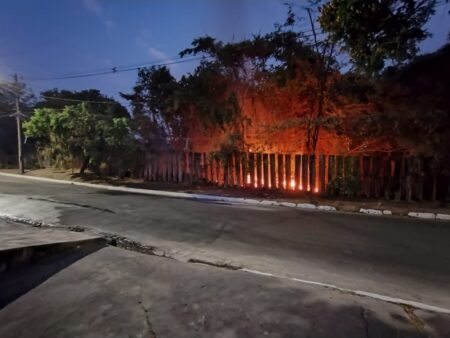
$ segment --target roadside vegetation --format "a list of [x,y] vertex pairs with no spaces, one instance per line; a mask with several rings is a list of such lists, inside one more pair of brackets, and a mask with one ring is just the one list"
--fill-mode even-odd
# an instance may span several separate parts
[[[256,145],[248,143],[248,135],[255,131],[255,122],[246,115],[245,101],[262,101],[272,112],[294,106],[294,112],[284,119],[282,110],[276,123],[269,123],[262,133],[273,135],[280,131],[303,130],[305,134],[302,146],[308,154],[315,154],[323,131],[346,139],[350,151],[357,153],[402,153],[433,157],[439,172],[450,172],[450,101],[448,93],[450,86],[450,43],[433,53],[418,56],[418,43],[430,36],[424,26],[436,8],[436,1],[364,1],[332,0],[311,2],[307,9],[287,5],[286,22],[275,24],[271,33],[255,35],[239,42],[222,42],[209,35],[195,38],[189,47],[180,52],[180,57],[202,56],[202,60],[193,72],[176,80],[167,66],[143,68],[138,71],[136,84],[130,93],[119,93],[131,108],[129,112],[118,102],[93,89],[77,92],[57,89],[41,93],[40,98],[24,100],[23,105],[29,117],[24,125],[28,153],[33,153],[30,147],[37,150],[36,162],[41,166],[76,167],[82,173],[88,168],[95,172],[123,176],[140,155],[140,151],[187,150],[191,147],[190,140],[202,139],[205,135],[219,135],[215,141],[217,156],[225,157],[236,151],[247,151]],[[1,121],[0,137],[12,140],[13,120],[6,118]],[[351,190],[354,182],[335,181],[329,190]],[[0,103],[7,111],[11,105],[11,91],[1,94]],[[16,151],[11,142],[2,141],[2,152],[11,155]]]

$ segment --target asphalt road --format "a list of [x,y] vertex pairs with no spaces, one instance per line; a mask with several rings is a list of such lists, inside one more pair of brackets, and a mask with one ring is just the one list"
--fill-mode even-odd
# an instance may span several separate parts
[[[424,338],[444,338],[450,335],[450,315],[441,314],[398,306],[393,304],[282,279],[251,274],[243,271],[232,271],[199,264],[191,264],[121,249],[90,241],[54,253],[50,252],[28,265],[24,264],[6,272],[0,272],[0,338],[69,337],[159,337],[225,338],[250,337],[286,338],[311,337],[353,338],[370,337]],[[2,226],[0,219],[0,229],[9,229],[10,236],[26,237],[28,242],[48,241],[48,231],[52,231],[53,239],[78,240],[80,234],[59,229],[44,230],[13,223]],[[0,236],[0,253],[6,242]]]
[[269,273],[323,283],[327,283],[354,290],[361,290],[442,307],[450,309],[450,226],[448,222],[425,221],[394,217],[382,217],[329,212],[306,211],[289,208],[234,205],[179,199],[164,198],[115,192],[97,189],[34,181],[0,176],[0,213],[21,217],[35,219],[54,224],[83,226],[98,232],[117,233],[144,244],[155,246],[180,260],[197,259],[230,264]]

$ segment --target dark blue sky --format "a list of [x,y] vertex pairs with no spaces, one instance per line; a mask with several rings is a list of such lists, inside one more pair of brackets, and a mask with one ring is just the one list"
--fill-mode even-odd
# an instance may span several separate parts
[[[119,91],[129,92],[136,79],[136,72],[120,73],[82,79],[44,81],[36,80],[61,75],[103,70],[116,66],[128,65],[176,58],[179,51],[189,46],[193,38],[206,34],[228,41],[249,37],[253,33],[264,33],[272,29],[274,22],[284,22],[286,8],[282,5],[287,0],[118,0],[1,0],[0,7],[0,75],[3,78],[13,73],[18,73],[36,93],[42,90],[57,87],[63,89],[80,89],[97,88],[106,94],[116,96]],[[438,6],[438,12],[427,25],[434,36],[421,44],[422,52],[434,51],[445,43],[450,29],[450,17],[447,13],[450,5]],[[171,66],[172,71],[176,77],[193,69],[194,64],[180,64]]]

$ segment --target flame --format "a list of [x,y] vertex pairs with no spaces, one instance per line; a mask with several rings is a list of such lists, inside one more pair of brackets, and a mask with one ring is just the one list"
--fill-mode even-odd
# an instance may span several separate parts
[[299,187],[300,190],[303,190],[303,186],[301,184]]
[[316,193],[320,192],[319,191],[319,189],[317,186],[314,191]]
[[251,184],[251,176],[248,172],[247,177],[247,184]]

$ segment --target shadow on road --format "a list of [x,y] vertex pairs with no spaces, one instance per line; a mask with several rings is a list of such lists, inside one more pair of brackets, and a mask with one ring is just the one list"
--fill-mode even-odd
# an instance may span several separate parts
[[55,250],[50,254],[38,259],[12,269],[0,273],[0,310],[21,296],[37,286],[61,270],[69,266],[75,262],[106,246],[102,242],[96,241],[85,243],[78,247],[72,247],[62,251]]

